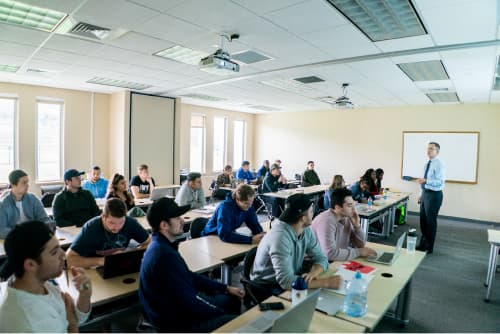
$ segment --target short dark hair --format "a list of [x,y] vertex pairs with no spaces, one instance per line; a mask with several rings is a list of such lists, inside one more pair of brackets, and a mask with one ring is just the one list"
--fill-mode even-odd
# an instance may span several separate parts
[[440,148],[440,145],[436,142],[429,142],[429,145],[434,145],[438,150],[439,152]]
[[241,165],[242,166],[250,165],[250,162],[246,160],[244,160]]
[[346,197],[351,196],[352,196],[352,192],[349,190],[345,188],[340,188],[333,191],[330,197],[330,205],[332,209],[334,209],[336,205],[342,207],[344,203]]
[[365,184],[370,185],[371,179],[365,177],[361,177],[359,182],[360,184],[363,183],[367,183]]
[[232,166],[231,165],[227,165],[224,167],[224,171],[227,171],[232,170]]
[[148,165],[144,164],[140,164],[137,168],[139,171],[146,170],[148,170]]
[[250,197],[255,197],[255,193],[254,189],[250,186],[245,184],[240,184],[233,192],[231,197],[235,200],[245,201],[249,200]]
[[197,172],[192,172],[187,175],[187,180],[190,181],[194,181],[199,178],[201,178],[201,173]]
[[121,199],[117,198],[111,198],[106,201],[103,209],[103,213],[106,217],[110,216],[118,218],[125,217],[127,212],[125,204]]
[[101,168],[97,165],[96,165],[92,167],[92,170],[101,170]]
[[314,161],[308,161],[307,164],[308,165],[312,163],[314,164]]
[[28,176],[28,174],[22,170],[21,169],[17,169],[10,172],[8,177],[10,185],[17,185],[20,179],[25,176]]

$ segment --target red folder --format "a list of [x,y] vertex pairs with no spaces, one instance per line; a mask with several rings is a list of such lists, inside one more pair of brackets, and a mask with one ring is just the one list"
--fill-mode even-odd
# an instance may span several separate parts
[[376,269],[374,267],[351,260],[342,264],[342,267],[347,270],[353,271],[355,272],[359,270],[362,274],[369,274],[373,273]]

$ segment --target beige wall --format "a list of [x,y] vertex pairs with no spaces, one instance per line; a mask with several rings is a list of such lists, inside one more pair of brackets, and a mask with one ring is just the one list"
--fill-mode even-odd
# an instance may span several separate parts
[[129,100],[130,96],[129,92],[122,92],[118,93],[110,94],[109,113],[109,125],[108,139],[109,145],[105,146],[108,148],[110,179],[114,173],[119,173],[128,177],[128,171],[129,129]]
[[401,181],[402,131],[480,131],[480,142],[478,176],[478,183],[474,185],[447,183],[444,192],[444,201],[440,214],[471,219],[500,222],[500,217],[496,203],[500,202],[499,181],[497,174],[500,163],[500,156],[498,152],[500,145],[500,105],[450,105],[444,106],[341,110],[332,110],[298,113],[278,113],[255,116],[255,158],[259,160],[281,158],[285,174],[290,176],[303,171],[308,160],[314,160],[322,182],[329,182],[335,173],[343,174],[347,182],[354,182],[369,168],[383,168],[385,172],[383,185],[414,193],[411,199],[410,211],[418,211],[416,202],[419,187],[414,183]]
[[[64,100],[64,110],[63,117],[64,121],[63,168],[73,168],[88,170],[92,164],[99,164],[105,174],[109,175],[108,151],[106,145],[102,145],[102,141],[107,141],[106,128],[109,124],[109,96],[102,94],[95,94],[92,100],[92,93],[79,91],[27,85],[0,83],[0,94],[16,95],[18,99],[18,118],[19,124],[18,138],[19,138],[17,167],[23,169],[30,175],[31,191],[36,194],[40,194],[39,185],[35,183],[36,145],[36,98],[45,98]],[[95,125],[93,132],[91,130],[91,119]],[[92,109],[94,114],[92,118]],[[91,142],[93,145],[91,150]]]
[[[226,163],[233,165],[233,122],[237,120],[242,120],[246,121],[247,142],[246,151],[247,155],[246,159],[252,162],[255,159],[253,154],[254,150],[253,146],[254,140],[254,122],[255,116],[251,114],[198,106],[181,103],[176,103],[176,134],[179,134],[177,149],[179,153],[178,157],[179,161],[176,173],[181,169],[189,169],[190,145],[190,121],[192,112],[206,115],[206,174],[213,174],[212,165],[213,167],[213,121],[214,117],[227,117],[227,144]],[[253,164],[252,168],[259,167]],[[232,166],[235,167],[239,168],[239,166]]]

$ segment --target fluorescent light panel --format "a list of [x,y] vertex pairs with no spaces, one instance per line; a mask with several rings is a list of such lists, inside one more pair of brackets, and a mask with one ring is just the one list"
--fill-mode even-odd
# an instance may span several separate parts
[[270,79],[272,80],[262,81],[259,83],[276,88],[286,91],[295,93],[300,94],[308,94],[314,92],[316,88],[301,83],[297,81],[289,79]]
[[29,5],[17,1],[7,0],[0,0],[0,22],[47,31],[53,31],[67,15],[67,14],[57,11]]
[[0,72],[10,72],[15,73],[21,67],[19,66],[14,65],[0,64],[0,65]]
[[446,80],[450,79],[445,69],[441,60],[434,60],[430,61],[423,61],[419,62],[405,63],[397,64],[400,69],[413,81],[425,81]]
[[460,102],[459,98],[455,92],[450,92],[448,93],[432,93],[426,94],[429,99],[434,103],[443,103]]
[[265,55],[256,52],[251,50],[241,52],[237,53],[231,55],[232,60],[234,60],[247,64],[251,64],[271,59],[271,58]]
[[208,95],[195,93],[191,93],[189,94],[185,94],[180,96],[183,97],[197,99],[209,101],[214,102],[222,101],[226,100],[226,99]]
[[373,42],[421,35],[425,35],[427,33],[421,21],[412,4],[409,0],[327,0],[333,6],[349,20]]
[[87,83],[97,84],[116,87],[125,88],[136,90],[143,90],[152,87],[151,85],[144,84],[113,79],[100,77],[95,77],[87,81]]
[[198,65],[200,60],[201,59],[210,55],[207,53],[195,50],[178,45],[174,46],[152,54],[160,57],[172,60],[191,65]]

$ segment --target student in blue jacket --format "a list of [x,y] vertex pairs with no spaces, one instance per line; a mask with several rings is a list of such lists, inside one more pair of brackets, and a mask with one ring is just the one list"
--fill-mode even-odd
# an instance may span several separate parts
[[[240,184],[229,197],[229,194],[225,201],[218,206],[202,232],[203,235],[217,234],[223,242],[253,244],[258,244],[264,235],[263,229],[259,223],[254,209],[252,205],[255,197],[255,192],[251,186]],[[253,236],[248,236],[236,233],[235,230],[240,227],[244,222],[251,231]]]
[[144,309],[144,317],[157,328],[158,332],[210,332],[236,317],[240,313],[241,301],[245,294],[243,289],[222,284],[212,280],[205,276],[190,271],[178,250],[178,243],[175,238],[184,233],[184,222],[182,215],[190,209],[189,205],[179,207],[174,200],[167,198],[162,198],[154,202],[148,211],[147,218],[153,232],[151,243],[146,251],[141,265],[139,287],[139,297]]

